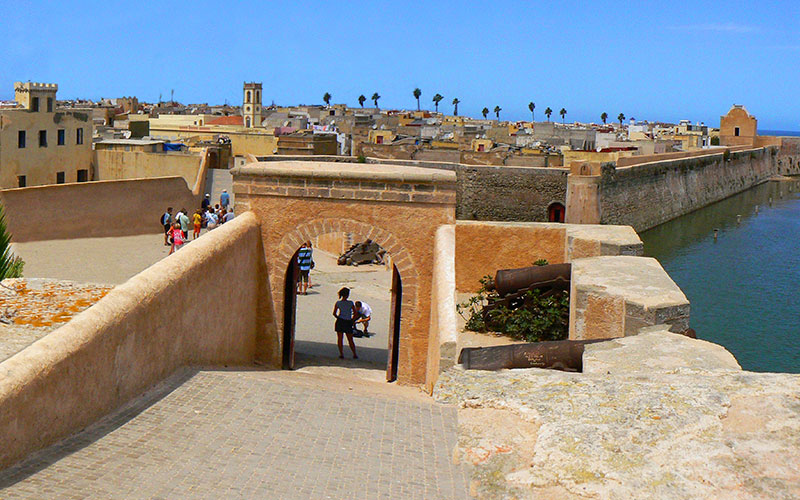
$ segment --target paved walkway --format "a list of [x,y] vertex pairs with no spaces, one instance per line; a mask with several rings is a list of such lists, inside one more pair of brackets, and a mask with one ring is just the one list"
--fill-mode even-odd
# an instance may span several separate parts
[[234,371],[187,371],[178,374],[138,400],[73,437],[35,455],[0,474],[0,498],[270,498],[281,499],[336,498],[372,498],[441,499],[467,498],[467,481],[464,469],[451,463],[456,439],[456,408],[440,405],[413,389],[355,379],[341,379],[294,372]]

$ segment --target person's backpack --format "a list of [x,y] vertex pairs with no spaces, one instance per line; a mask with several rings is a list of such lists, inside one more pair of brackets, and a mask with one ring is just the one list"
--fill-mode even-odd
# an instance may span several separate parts
[[161,215],[160,220],[160,225],[164,225],[167,224],[167,219],[168,215],[169,214],[165,213]]

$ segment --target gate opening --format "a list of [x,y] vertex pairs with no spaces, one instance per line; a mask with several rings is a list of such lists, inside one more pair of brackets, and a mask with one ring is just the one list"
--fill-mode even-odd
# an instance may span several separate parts
[[[282,368],[287,369],[318,365],[369,368],[386,367],[386,380],[390,382],[397,379],[402,296],[402,286],[400,274],[384,251],[380,248],[382,257],[375,262],[354,261],[352,257],[338,259],[339,255],[312,246],[313,269],[308,273],[309,285],[303,295],[301,284],[303,274],[299,260],[301,248],[297,249],[287,267],[284,278],[284,306]],[[339,359],[333,312],[341,287],[350,288],[349,300],[367,305],[372,311],[365,336],[363,322],[357,323],[354,339],[358,360],[353,360],[346,336],[343,340],[344,359]],[[317,236],[317,243],[323,238]]]

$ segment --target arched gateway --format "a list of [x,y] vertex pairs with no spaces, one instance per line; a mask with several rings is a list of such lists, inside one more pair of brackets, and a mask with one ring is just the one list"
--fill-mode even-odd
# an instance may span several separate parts
[[272,366],[286,366],[291,352],[291,341],[293,305],[293,288],[286,286],[287,274],[293,255],[303,242],[324,234],[342,232],[361,234],[381,245],[391,255],[395,268],[395,283],[393,287],[393,302],[399,298],[393,312],[400,317],[395,336],[389,335],[389,351],[394,353],[394,360],[389,360],[387,374],[390,380],[395,374],[401,383],[424,383],[427,366],[435,231],[442,225],[455,223],[455,174],[449,171],[389,165],[356,164],[351,163],[276,161],[253,163],[234,169],[234,189],[237,213],[252,210],[260,220],[275,327],[267,329],[269,338],[263,339],[263,358]]

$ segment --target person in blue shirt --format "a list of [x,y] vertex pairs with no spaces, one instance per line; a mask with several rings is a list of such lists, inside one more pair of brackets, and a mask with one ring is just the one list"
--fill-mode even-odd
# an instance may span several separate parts
[[307,243],[303,243],[297,255],[297,262],[300,273],[298,284],[298,293],[305,295],[307,295],[308,284],[309,280],[309,274],[312,267],[313,260],[312,259],[312,251]]
[[230,203],[230,196],[227,191],[228,190],[223,190],[220,196],[220,205],[221,205],[223,209],[227,209]]

